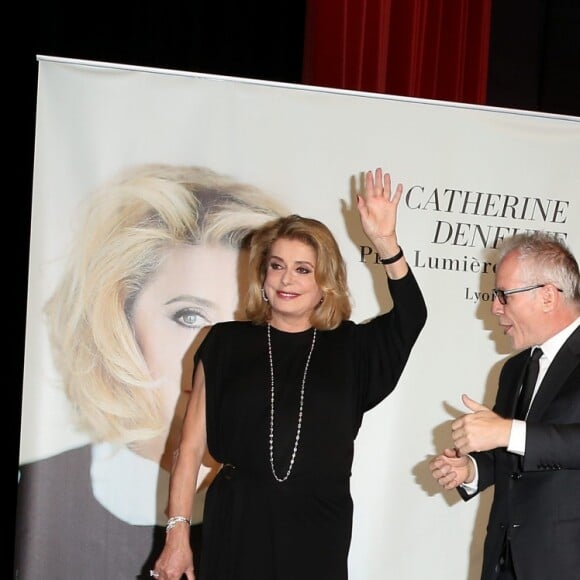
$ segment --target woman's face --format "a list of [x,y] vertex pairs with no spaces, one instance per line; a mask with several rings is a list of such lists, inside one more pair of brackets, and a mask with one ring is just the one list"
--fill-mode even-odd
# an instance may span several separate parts
[[134,304],[133,319],[134,330],[138,344],[154,380],[160,381],[164,395],[164,413],[167,424],[171,429],[168,440],[157,441],[139,449],[140,453],[159,461],[165,452],[169,462],[177,440],[191,386],[193,355],[199,343],[195,339],[202,327],[221,321],[233,319],[238,306],[241,286],[244,282],[239,251],[222,246],[184,246],[170,250],[160,269],[139,294]]
[[310,246],[298,240],[281,238],[273,243],[267,266],[266,275],[263,287],[272,309],[271,323],[281,330],[297,331],[309,328],[311,314],[322,298],[322,293],[316,281],[315,274],[317,258],[315,250]]

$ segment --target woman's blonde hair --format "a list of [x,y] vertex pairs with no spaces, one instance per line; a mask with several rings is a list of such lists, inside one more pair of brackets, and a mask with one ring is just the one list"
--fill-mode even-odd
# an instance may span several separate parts
[[201,167],[150,164],[132,168],[105,185],[91,198],[86,220],[73,244],[69,265],[60,283],[45,308],[56,365],[61,374],[66,394],[77,412],[80,424],[97,440],[126,443],[147,439],[159,432],[159,395],[135,338],[131,322],[133,305],[139,293],[159,268],[169,250],[181,245],[220,244],[235,248],[243,247],[250,233],[263,224],[284,213],[283,208],[256,188]]
[[312,247],[316,256],[315,279],[323,295],[322,302],[314,310],[310,319],[312,326],[320,330],[329,330],[338,327],[341,322],[349,318],[351,313],[351,304],[347,281],[346,266],[337,243],[327,226],[315,219],[302,217],[294,214],[276,219],[266,224],[253,234],[250,249],[249,272],[249,288],[246,298],[245,311],[248,319],[258,324],[266,323],[271,318],[271,305],[263,299],[262,290],[273,243],[280,239],[298,240]]

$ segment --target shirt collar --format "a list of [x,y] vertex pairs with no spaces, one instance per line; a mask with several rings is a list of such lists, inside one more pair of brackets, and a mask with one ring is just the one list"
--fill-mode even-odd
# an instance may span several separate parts
[[92,446],[91,480],[94,496],[106,509],[118,518],[132,525],[165,525],[167,518],[165,512],[167,497],[169,474],[156,463],[136,454],[124,446],[115,447],[109,443],[100,443]]
[[550,363],[553,360],[565,342],[580,325],[580,316],[575,321],[547,340],[542,345],[538,345],[542,348],[543,356],[547,358]]
[[[154,525],[165,526],[167,522],[166,510],[169,490],[169,473],[155,462],[135,453],[125,446],[115,446],[109,443],[92,444],[92,456],[90,472],[93,495],[101,505],[117,518],[131,525],[153,526]],[[200,523],[202,519],[206,488],[199,489],[200,484],[210,470],[202,465],[198,479],[198,489],[194,506],[191,515],[191,523]]]

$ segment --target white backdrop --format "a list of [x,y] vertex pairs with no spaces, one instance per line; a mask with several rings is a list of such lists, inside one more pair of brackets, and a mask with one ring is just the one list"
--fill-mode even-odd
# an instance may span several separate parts
[[323,220],[334,231],[348,264],[349,281],[355,303],[353,319],[361,322],[389,305],[377,297],[385,273],[369,259],[361,262],[361,245],[365,244],[354,202],[363,171],[381,166],[404,184],[407,195],[400,209],[399,238],[423,290],[429,308],[429,318],[395,393],[366,416],[358,438],[352,481],[355,515],[350,561],[351,580],[480,578],[481,551],[491,496],[490,492],[465,505],[455,492],[441,492],[428,472],[427,459],[450,444],[450,421],[463,411],[459,395],[464,392],[489,405],[493,404],[499,367],[511,351],[489,311],[493,283],[494,239],[521,229],[536,229],[562,233],[576,255],[580,255],[580,118],[526,112],[180,72],[40,57],[21,446],[21,462],[33,461],[85,443],[87,439],[71,428],[66,400],[58,388],[41,311],[61,275],[81,202],[96,188],[126,166],[152,161],[206,166],[258,186],[279,198],[291,211]]

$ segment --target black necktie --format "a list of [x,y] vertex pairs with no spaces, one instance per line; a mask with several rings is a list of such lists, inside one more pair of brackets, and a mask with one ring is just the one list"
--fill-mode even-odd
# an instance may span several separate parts
[[535,348],[532,353],[528,361],[527,366],[524,372],[524,378],[523,383],[516,405],[516,409],[514,418],[519,419],[525,419],[530,403],[539,372],[539,360],[543,353],[540,348]]

